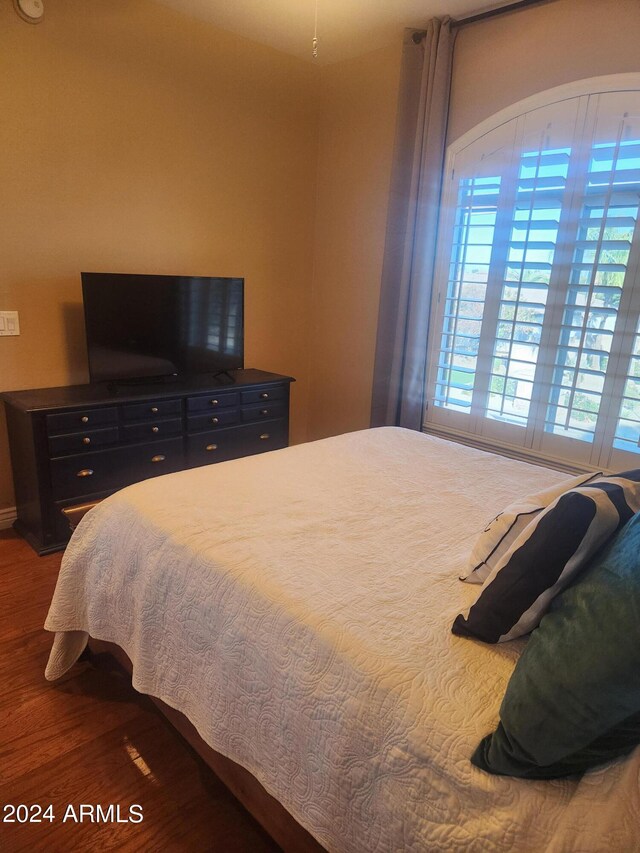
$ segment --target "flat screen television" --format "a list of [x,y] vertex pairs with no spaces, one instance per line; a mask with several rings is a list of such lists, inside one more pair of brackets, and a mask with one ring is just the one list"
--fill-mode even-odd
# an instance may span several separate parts
[[243,302],[244,282],[242,278],[174,276],[83,272],[81,276],[90,377],[91,382],[129,380],[180,375],[215,374],[243,367],[244,322]]

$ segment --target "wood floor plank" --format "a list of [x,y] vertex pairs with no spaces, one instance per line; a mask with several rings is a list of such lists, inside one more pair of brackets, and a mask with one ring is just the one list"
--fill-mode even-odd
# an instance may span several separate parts
[[[32,853],[89,853],[113,850],[128,853],[188,853],[206,851],[225,853],[273,853],[279,849],[145,696],[140,696],[120,670],[110,672],[81,661],[64,678],[54,683],[45,682],[44,670],[53,637],[42,629],[55,584],[61,554],[39,558],[14,532],[0,532],[0,571],[3,581],[0,593],[0,714],[0,803],[54,805],[55,822],[0,824],[0,850],[15,853],[22,850]],[[142,805],[142,823],[74,821],[71,814],[62,822],[67,806],[72,805],[76,814],[81,803],[95,808],[99,803],[105,813],[110,805],[119,806],[121,819],[128,815],[130,805]]]
[[[160,849],[190,849],[183,846],[189,840],[192,849],[206,849],[214,825],[219,845],[239,841],[240,847],[219,846],[219,849],[268,851],[275,849],[259,828],[246,828],[244,839],[237,839],[237,826],[244,818],[243,810],[211,773],[202,773],[197,759],[151,707],[129,723],[102,735],[89,744],[68,754],[63,769],[55,760],[22,777],[10,792],[22,802],[51,803],[58,818],[55,824],[45,823],[27,828],[31,843],[68,845],[72,840],[83,849],[122,849],[129,844],[139,849],[144,838],[144,851],[157,844]],[[112,823],[74,822],[81,803],[92,805],[101,804],[104,813],[110,804],[120,806],[120,820],[127,819],[132,804],[142,806],[143,823]],[[86,774],[86,767],[93,768],[78,798],[77,774]],[[11,837],[18,843],[27,833],[22,826],[13,825]],[[66,822],[62,822],[69,803],[74,807]],[[0,786],[0,798],[6,798],[7,786]]]
[[8,738],[9,744],[0,746],[0,783],[19,776],[32,768],[55,758],[59,759],[66,753],[91,740],[96,735],[112,729],[136,716],[140,712],[134,698],[125,686],[114,695],[110,686],[104,687],[104,674],[91,670],[60,685],[47,684],[39,695],[27,702],[3,708],[3,738]]
[[[39,695],[47,688],[44,673],[52,642],[52,635],[40,629],[13,638],[5,642],[0,657],[0,680],[5,698],[13,704],[24,704]],[[87,664],[80,664],[56,683],[61,684],[77,676],[81,670],[87,668]]]

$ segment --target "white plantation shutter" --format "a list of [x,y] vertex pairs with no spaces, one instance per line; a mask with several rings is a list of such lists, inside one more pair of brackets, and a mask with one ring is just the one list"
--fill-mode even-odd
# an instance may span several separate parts
[[629,362],[623,381],[622,401],[619,414],[615,426],[612,457],[617,464],[624,464],[624,460],[618,451],[625,453],[632,452],[637,453],[640,445],[640,320],[633,340]]
[[500,177],[477,177],[461,180],[452,249],[451,276],[444,308],[436,384],[436,398],[439,404],[455,410],[469,413],[478,365],[478,347],[487,289],[490,256],[494,238]]
[[450,156],[440,234],[440,252],[431,325],[426,428],[475,437],[486,444],[518,448],[526,454],[565,460],[578,466],[632,467],[640,463],[640,284],[636,285],[640,254],[640,84],[634,89],[566,97],[501,122]]

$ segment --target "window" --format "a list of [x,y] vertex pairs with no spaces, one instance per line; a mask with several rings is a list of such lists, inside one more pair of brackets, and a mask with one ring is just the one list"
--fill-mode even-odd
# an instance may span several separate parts
[[447,434],[469,435],[486,444],[516,448],[523,454],[606,468],[640,465],[640,282],[638,276],[640,253],[640,77],[625,74],[625,89],[558,97],[558,89],[548,94],[547,102],[527,110],[515,108],[467,136],[449,153],[431,327],[425,428]]

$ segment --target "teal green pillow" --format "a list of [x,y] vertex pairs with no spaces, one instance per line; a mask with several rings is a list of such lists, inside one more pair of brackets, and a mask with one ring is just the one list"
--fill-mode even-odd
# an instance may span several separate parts
[[496,731],[484,738],[472,756],[472,763],[490,773],[528,778],[555,778],[579,773],[630,752],[640,741],[640,516],[638,512],[619,532],[572,585],[559,595],[532,635],[513,673],[500,709],[500,723]]

